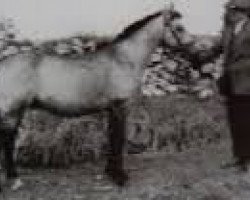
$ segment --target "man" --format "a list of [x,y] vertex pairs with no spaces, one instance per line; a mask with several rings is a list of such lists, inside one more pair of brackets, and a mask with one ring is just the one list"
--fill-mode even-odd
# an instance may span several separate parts
[[250,162],[250,0],[230,0],[226,7],[226,12],[224,18],[223,42],[225,55],[224,65],[225,67],[225,73],[221,80],[221,92],[228,97],[227,107],[228,109],[228,115],[233,143],[233,152],[236,159],[235,164],[240,166],[240,169],[247,170],[247,167]]

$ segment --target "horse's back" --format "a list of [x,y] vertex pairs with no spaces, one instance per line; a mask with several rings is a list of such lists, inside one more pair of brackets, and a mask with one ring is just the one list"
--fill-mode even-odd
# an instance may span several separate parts
[[130,63],[121,63],[111,56],[106,54],[100,54],[88,59],[83,57],[78,59],[63,58],[58,56],[40,55],[31,54],[19,54],[6,59],[0,63],[0,110],[10,110],[18,107],[22,103],[31,104],[35,98],[50,107],[55,107],[59,109],[71,112],[77,111],[81,108],[102,107],[106,107],[112,99],[124,99],[129,98],[136,93],[140,82],[138,75],[132,68],[127,66]]

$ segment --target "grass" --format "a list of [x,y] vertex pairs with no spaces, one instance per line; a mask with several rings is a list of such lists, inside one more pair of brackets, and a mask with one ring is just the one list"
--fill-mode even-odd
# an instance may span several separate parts
[[[132,144],[141,151],[171,152],[180,152],[195,148],[204,148],[211,144],[218,143],[222,139],[228,137],[228,129],[226,119],[226,115],[224,107],[217,97],[211,99],[206,101],[201,101],[192,96],[176,94],[172,94],[164,97],[144,97],[139,100],[132,103],[128,106],[127,131],[128,144]],[[18,162],[24,165],[45,166],[68,166],[74,163],[102,159],[105,152],[107,141],[106,135],[107,127],[107,115],[104,113],[76,118],[61,118],[45,112],[31,110],[26,113],[20,129],[20,137],[18,141]],[[127,145],[127,151],[131,153],[131,146]]]

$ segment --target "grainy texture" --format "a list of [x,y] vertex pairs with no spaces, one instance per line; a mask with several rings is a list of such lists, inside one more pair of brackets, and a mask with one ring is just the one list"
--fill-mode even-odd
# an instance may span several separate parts
[[[203,65],[199,65],[199,69],[193,69],[193,62],[174,53],[172,58],[166,61],[165,50],[158,48],[146,71],[152,77],[154,73],[158,76],[152,82],[148,81],[151,89],[147,91],[149,95],[136,100],[128,106],[127,133],[128,137],[125,155],[125,167],[129,173],[130,179],[128,185],[122,190],[113,185],[103,173],[105,160],[106,144],[107,117],[105,113],[75,118],[62,118],[54,116],[44,111],[30,110],[26,112],[20,128],[17,157],[20,168],[20,174],[25,184],[17,191],[11,191],[7,184],[3,188],[4,192],[0,194],[0,199],[24,200],[31,199],[59,200],[78,199],[98,200],[119,199],[165,200],[200,199],[204,200],[225,199],[248,199],[250,195],[250,175],[238,173],[235,168],[221,169],[221,165],[231,159],[231,144],[224,106],[222,97],[217,94],[214,85],[215,81],[221,74],[222,57],[216,62],[217,55],[205,61],[213,51],[211,39],[195,39],[189,51],[200,58]],[[52,53],[62,56],[77,56],[82,53],[95,51],[96,47],[95,38],[85,40],[76,37],[57,41],[51,41],[38,47],[25,41],[21,44],[8,37],[3,40],[2,59],[20,51],[30,51],[44,48],[46,53]],[[212,89],[214,95],[211,99],[201,100],[209,95],[208,89]],[[190,88],[186,87],[187,83],[195,89],[197,95],[191,95]],[[159,89],[159,85],[164,81],[171,84]],[[208,75],[209,79],[200,78],[202,73]],[[192,75],[188,81],[186,74],[190,70]],[[176,58],[181,65],[175,69]],[[169,77],[172,82],[162,78],[164,76]],[[104,42],[100,46],[108,44],[108,39]],[[180,66],[188,66],[184,70]],[[147,76],[145,83],[149,80]]]
[[[133,103],[129,109],[128,128],[129,140],[134,142],[137,148],[142,144],[146,146],[143,153],[137,155],[129,154],[125,155],[125,168],[129,171],[130,180],[127,186],[122,190],[113,185],[103,173],[105,160],[101,157],[93,162],[83,162],[77,165],[71,165],[66,169],[59,168],[42,169],[32,168],[20,168],[20,172],[25,185],[17,191],[13,192],[6,186],[0,197],[4,199],[22,200],[31,199],[53,199],[57,200],[80,199],[104,199],[140,199],[144,200],[167,199],[174,199],[178,200],[187,199],[245,199],[249,198],[250,178],[248,173],[238,173],[235,168],[221,169],[222,164],[231,160],[231,145],[223,102],[219,96],[206,101],[201,101],[191,96],[183,95],[170,95],[166,97],[155,97],[145,98]],[[34,140],[39,143],[30,143],[27,148],[37,148],[35,144],[40,144],[40,152],[46,151],[46,147],[53,144],[53,135],[59,135],[63,138],[69,137],[68,141],[73,141],[82,136],[80,145],[84,149],[87,143],[89,150],[93,152],[101,148],[105,126],[105,115],[88,116],[72,119],[60,119],[45,113],[34,113],[28,112],[23,122],[22,133],[30,134],[30,141]],[[63,149],[70,149],[71,142],[60,146],[56,139],[54,144]],[[93,161],[91,157],[83,157],[87,161]],[[76,130],[84,130],[87,135],[80,133]],[[56,127],[62,126],[70,129],[63,128],[59,131]],[[42,167],[44,159],[40,159]],[[84,140],[88,135],[90,140]],[[91,126],[83,124],[93,124]],[[44,140],[50,136],[50,139]]]
[[[204,148],[210,144],[216,143],[226,136],[226,116],[222,105],[219,104],[219,99],[214,98],[206,101],[200,101],[195,97],[184,95],[176,95],[172,94],[164,97],[144,97],[128,106],[127,132],[128,138],[128,152],[139,151],[137,152],[146,151],[181,152],[193,148]],[[104,113],[91,116],[84,116],[77,118],[60,118],[45,112],[33,111],[27,112],[20,129],[20,134],[18,158],[18,162],[26,165],[45,166],[67,166],[73,163],[82,161],[100,159],[105,152],[106,140],[107,117]]]

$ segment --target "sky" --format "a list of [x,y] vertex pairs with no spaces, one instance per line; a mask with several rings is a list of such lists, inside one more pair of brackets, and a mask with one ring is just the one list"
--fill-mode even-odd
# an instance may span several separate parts
[[[85,33],[89,34],[94,33],[98,35],[114,35],[121,31],[125,26],[142,17],[164,7],[164,5],[169,3],[170,0],[0,0],[0,18],[12,18],[21,38],[25,38],[35,40],[43,40],[70,36],[79,33]],[[184,15],[183,22],[186,27],[191,33],[204,34],[214,34],[221,30],[222,17],[226,0],[172,0],[177,8]]]

